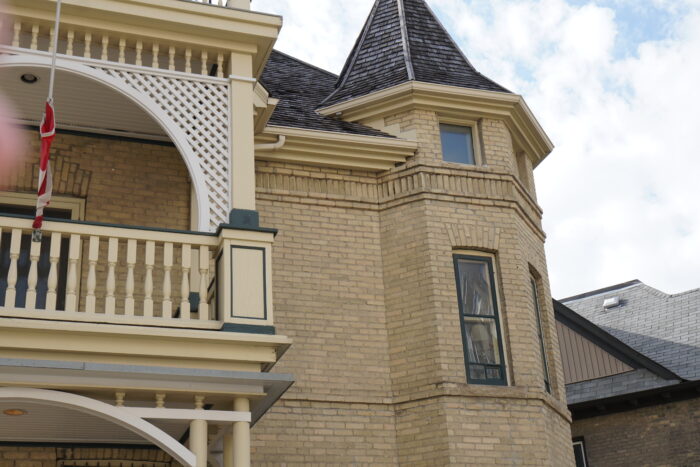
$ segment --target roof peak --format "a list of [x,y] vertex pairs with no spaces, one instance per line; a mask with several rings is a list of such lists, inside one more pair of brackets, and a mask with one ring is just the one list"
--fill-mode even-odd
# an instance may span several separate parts
[[424,0],[376,0],[336,84],[336,89],[321,105],[329,105],[361,96],[408,81],[417,81],[501,92],[510,92],[477,71]]

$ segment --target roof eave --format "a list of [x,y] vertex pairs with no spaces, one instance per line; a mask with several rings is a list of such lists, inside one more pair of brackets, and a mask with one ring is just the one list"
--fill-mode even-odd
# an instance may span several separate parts
[[351,122],[367,121],[417,108],[437,111],[440,116],[464,118],[478,118],[489,117],[504,120],[512,134],[516,143],[526,151],[532,160],[533,166],[537,166],[555,147],[521,96],[514,94],[414,81],[410,81],[395,86],[318,109],[319,113],[326,116],[335,116]]

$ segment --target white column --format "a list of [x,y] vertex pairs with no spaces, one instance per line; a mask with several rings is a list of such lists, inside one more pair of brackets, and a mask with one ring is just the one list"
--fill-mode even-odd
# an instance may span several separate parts
[[[235,422],[233,426],[233,467],[250,467],[251,463],[250,422]],[[242,412],[250,412],[250,401],[246,398],[236,398],[234,401],[234,410]]]
[[231,162],[231,177],[230,184],[232,209],[255,210],[255,175],[254,152],[254,91],[255,81],[252,77],[252,56],[247,54],[232,53],[230,57],[230,140]]
[[[192,420],[190,423],[190,450],[196,455],[196,467],[207,467],[208,445],[208,431],[207,422],[204,420]],[[203,410],[204,396],[195,396],[195,409],[199,410]]]
[[224,437],[223,442],[223,467],[234,467],[234,437],[233,426],[231,429]]

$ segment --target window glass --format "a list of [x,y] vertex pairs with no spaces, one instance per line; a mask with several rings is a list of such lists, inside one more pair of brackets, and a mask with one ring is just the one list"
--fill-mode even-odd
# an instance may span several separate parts
[[582,440],[580,441],[574,441],[573,445],[576,467],[586,467],[588,466],[586,457],[585,452],[584,444]]
[[492,264],[490,258],[459,255],[455,257],[455,267],[462,328],[464,351],[469,383],[488,384],[499,384],[504,385],[506,381],[502,346],[495,295]]
[[548,364],[544,341],[543,327],[542,324],[541,312],[539,304],[537,284],[534,278],[531,278],[531,285],[532,295],[536,317],[538,336],[542,361],[544,384],[545,390],[551,394],[551,388],[549,375]]
[[446,162],[454,162],[466,164],[475,164],[472,131],[472,127],[443,124],[441,124],[440,128],[443,158]]

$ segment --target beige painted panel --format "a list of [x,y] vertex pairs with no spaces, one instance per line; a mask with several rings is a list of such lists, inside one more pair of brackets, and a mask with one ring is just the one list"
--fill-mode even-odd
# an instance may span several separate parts
[[264,250],[260,249],[243,248],[234,246],[231,251],[232,257],[232,270],[233,276],[232,280],[233,294],[233,315],[237,317],[262,320],[266,319],[264,259]]
[[634,369],[618,359],[600,347],[561,323],[556,322],[560,346],[565,382],[567,384],[595,379],[631,371]]

